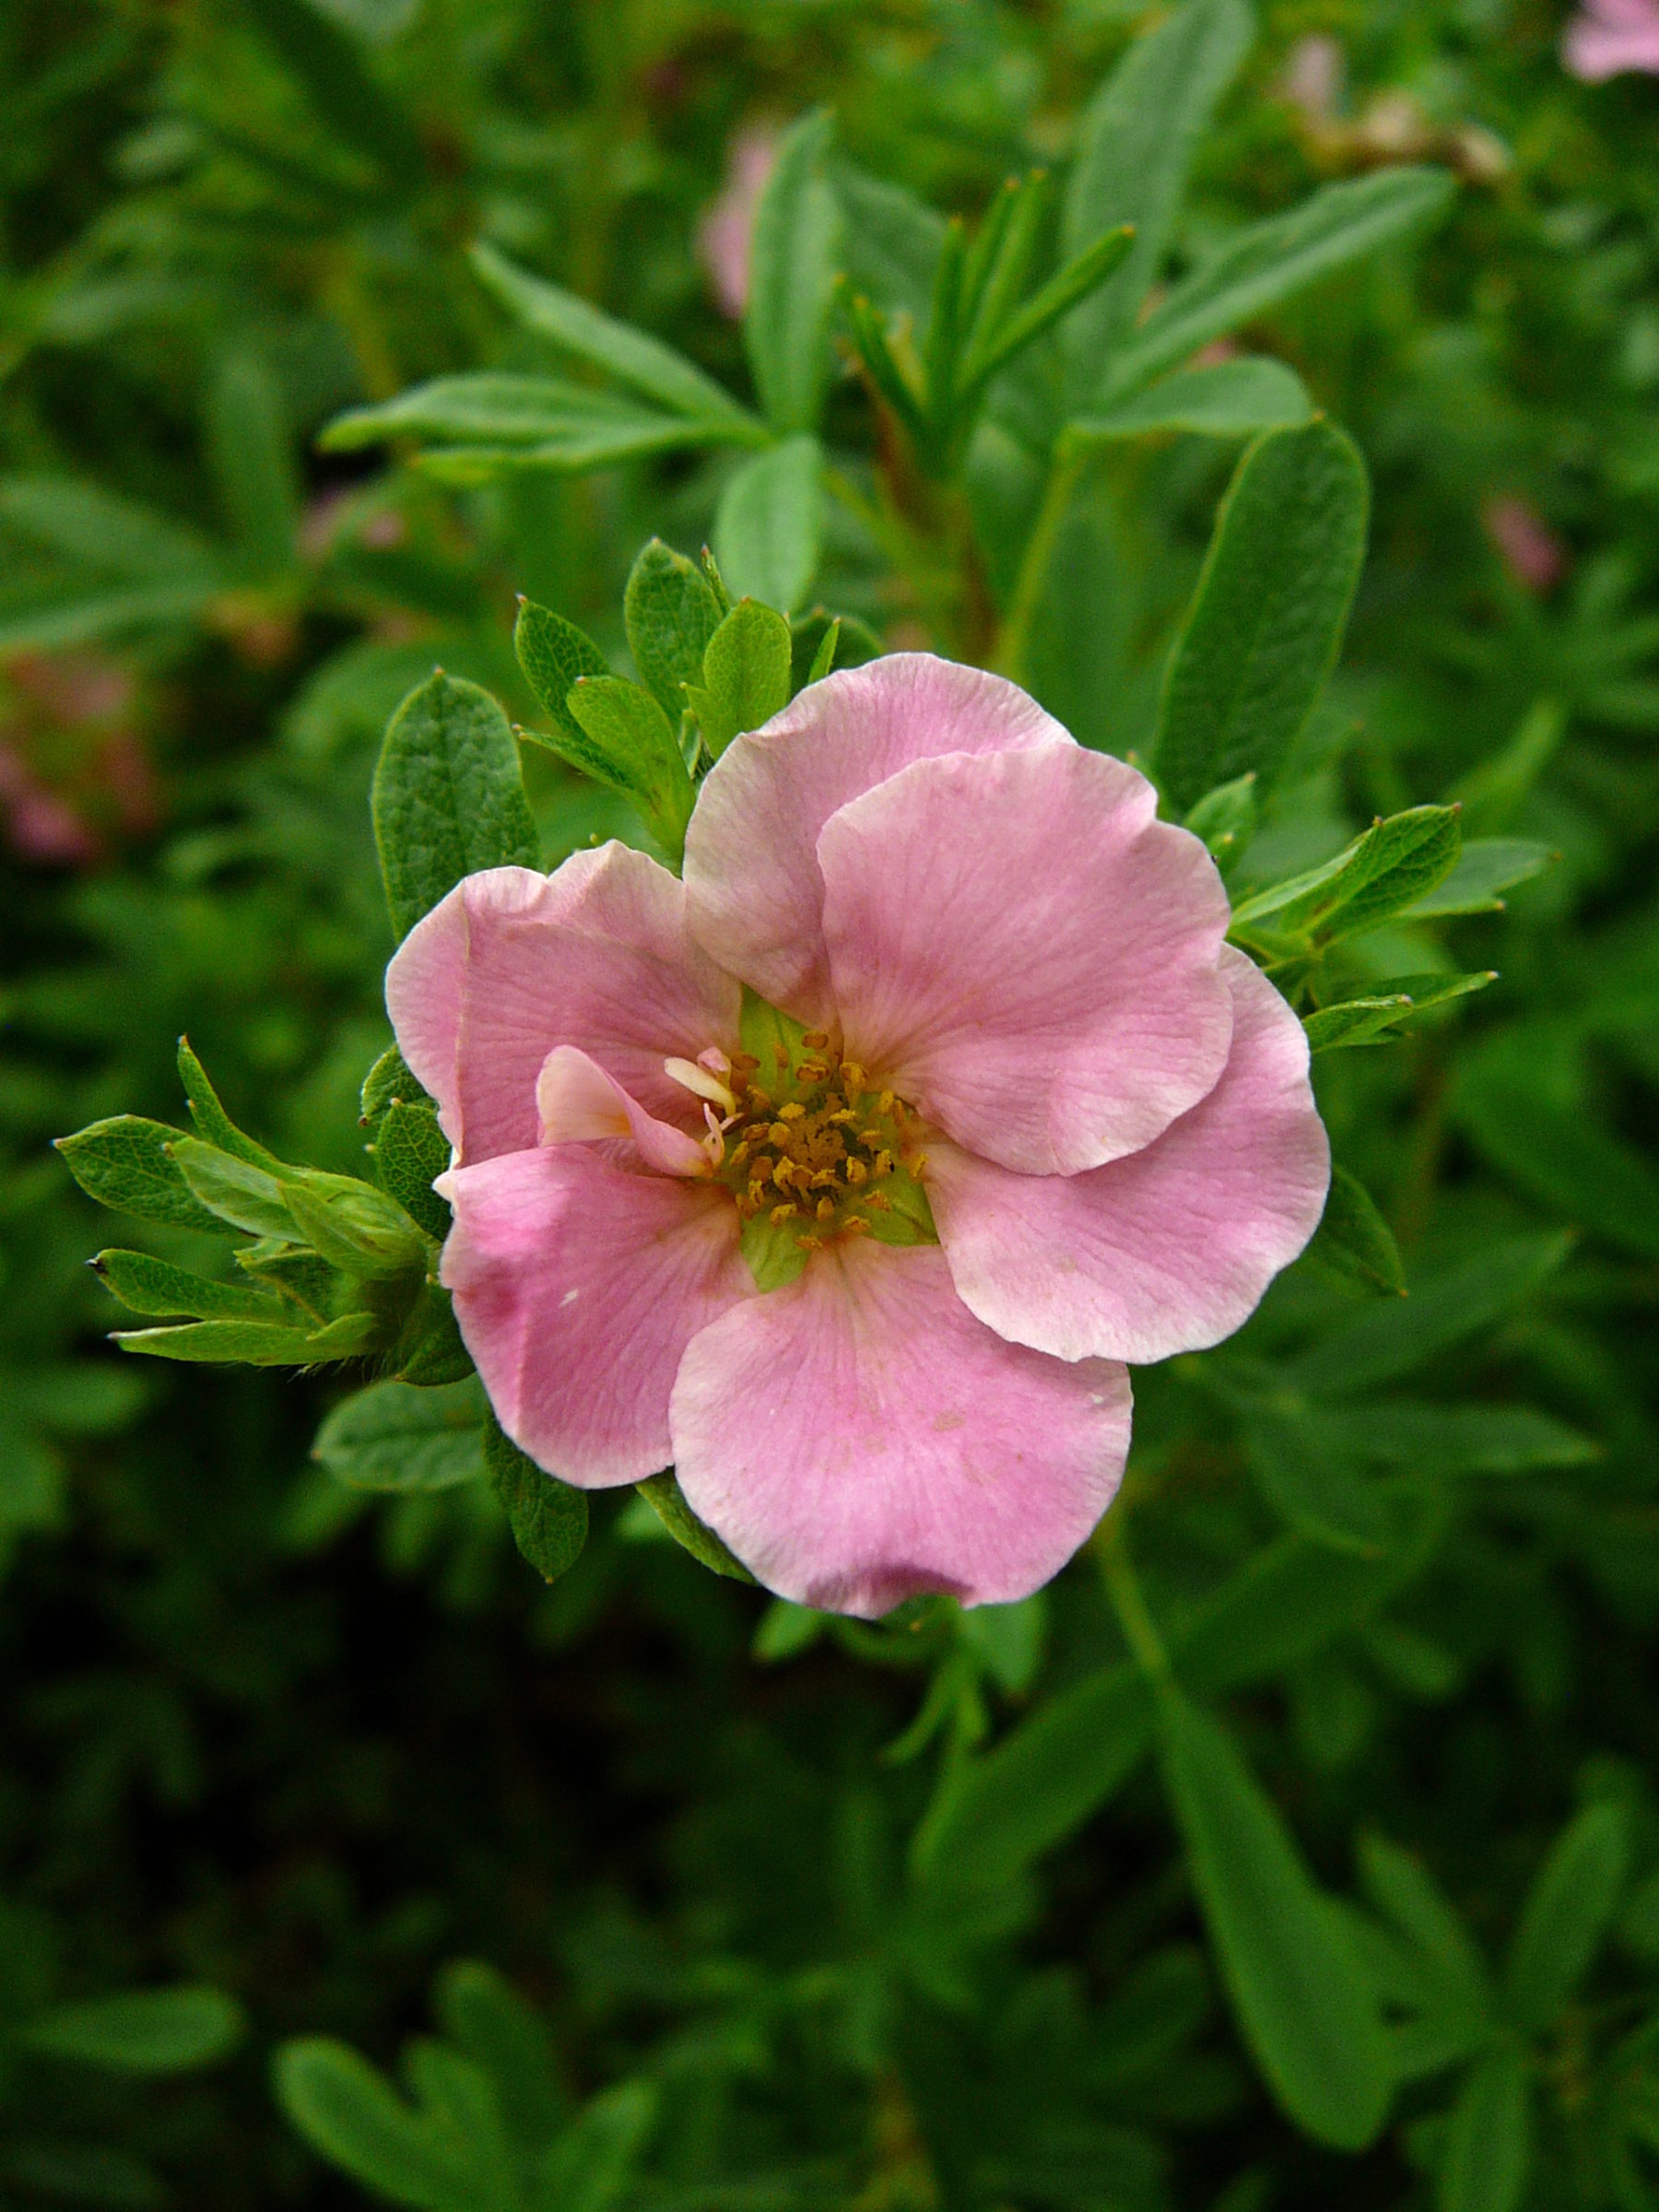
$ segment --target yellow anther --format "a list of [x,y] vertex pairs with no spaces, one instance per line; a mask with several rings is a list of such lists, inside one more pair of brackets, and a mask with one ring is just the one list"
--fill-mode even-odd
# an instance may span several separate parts
[[804,1118],[806,1109],[797,1101],[791,1101],[779,1108],[779,1120],[784,1123],[794,1122]]
[[796,1072],[799,1080],[808,1084],[819,1084],[828,1080],[830,1070],[828,1065],[818,1060],[805,1057],[798,1065]]
[[829,1033],[821,1030],[803,1032],[802,1043],[809,1048],[816,1049],[827,1048],[830,1041]]
[[849,1107],[843,1107],[828,1114],[829,1121],[837,1124],[849,1124],[856,1121],[857,1114]]
[[771,1210],[770,1220],[773,1228],[781,1228],[797,1216],[797,1209],[792,1203],[775,1206]]
[[790,1055],[785,1046],[779,1042],[773,1045],[773,1058],[776,1065],[781,1072],[787,1074],[790,1066]]
[[855,1186],[864,1184],[868,1179],[869,1170],[865,1163],[856,1159],[849,1159],[845,1167],[846,1179],[849,1183]]
[[884,1148],[877,1152],[874,1164],[874,1172],[878,1179],[890,1176],[894,1171],[894,1159],[890,1150]]
[[871,1234],[871,1226],[868,1221],[857,1216],[852,1216],[843,1224],[843,1233],[853,1234]]
[[927,1160],[925,1153],[919,1151],[906,1156],[904,1163],[907,1171],[913,1178],[920,1179],[926,1168]]
[[735,1144],[728,1157],[729,1164],[735,1168],[742,1166],[747,1160],[752,1147],[747,1140],[744,1139]]
[[892,1115],[896,1102],[896,1095],[891,1089],[882,1090],[878,1100],[878,1111],[885,1115]]
[[861,1129],[857,1134],[859,1142],[868,1147],[877,1147],[883,1143],[885,1132],[878,1128]]
[[782,1147],[789,1142],[792,1133],[787,1122],[781,1118],[771,1124],[767,1133],[768,1141],[774,1146]]
[[816,1210],[817,1218],[820,1220],[828,1220],[833,1218],[836,1209],[836,1205],[834,1199],[827,1195],[818,1201]]
[[851,1097],[863,1090],[866,1079],[865,1071],[859,1064],[849,1060],[842,1060],[841,1072],[842,1083]]
[[890,1204],[881,1194],[871,1192],[862,1202],[867,1210],[879,1213],[884,1213],[891,1210]]
[[779,1189],[788,1190],[797,1171],[794,1163],[786,1159],[774,1163],[772,1170],[772,1181]]
[[740,1052],[732,1055],[731,1065],[734,1073],[742,1076],[752,1075],[758,1068],[760,1063],[755,1056],[747,1053]]
[[758,1115],[770,1111],[772,1105],[771,1096],[759,1087],[750,1084],[747,1093],[750,1111]]

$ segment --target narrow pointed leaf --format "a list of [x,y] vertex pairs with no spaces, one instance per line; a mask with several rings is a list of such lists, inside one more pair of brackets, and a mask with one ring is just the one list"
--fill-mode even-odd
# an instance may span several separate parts
[[1450,2117],[1441,2147],[1435,2197],[1436,2212],[1516,2212],[1525,2193],[1530,2159],[1530,2093],[1524,2056],[1517,2049],[1504,2048],[1488,2053],[1469,2070]]
[[291,1326],[297,1317],[291,1305],[249,1283],[226,1283],[200,1277],[149,1254],[120,1250],[100,1252],[92,1264],[104,1285],[130,1309],[146,1316],[273,1322]]
[[1160,779],[1176,806],[1185,810],[1216,786],[1253,771],[1265,791],[1279,771],[1335,664],[1364,555],[1369,500],[1364,465],[1347,435],[1321,421],[1265,435],[1247,450],[1224,500],[1196,593],[1174,649],[1164,687],[1153,751]]
[[745,316],[745,340],[765,412],[775,429],[783,432],[811,430],[818,426],[830,364],[828,337],[841,228],[841,209],[825,168],[833,126],[828,113],[819,110],[801,119],[783,136],[755,216],[750,255],[749,296]]
[[1251,437],[1276,428],[1301,426],[1312,418],[1313,407],[1300,379],[1286,364],[1268,359],[1242,359],[1181,371],[1113,407],[1080,413],[1067,424],[1067,436],[1084,447],[1155,434],[1188,433],[1221,439]]
[[1385,2045],[1371,1995],[1334,1909],[1314,1885],[1285,1825],[1220,1726],[1170,1685],[1159,1694],[1159,1729],[1164,1771],[1230,1998],[1244,2037],[1284,2111],[1314,2138],[1347,2151],[1362,2149],[1376,2138],[1385,2117],[1389,2092]]
[[1590,1805],[1573,1819],[1557,1840],[1528,1896],[1505,1963],[1504,1992],[1521,2024],[1536,2031],[1548,2028],[1583,1983],[1616,1914],[1628,1871],[1631,1841],[1623,1806],[1610,1800]]

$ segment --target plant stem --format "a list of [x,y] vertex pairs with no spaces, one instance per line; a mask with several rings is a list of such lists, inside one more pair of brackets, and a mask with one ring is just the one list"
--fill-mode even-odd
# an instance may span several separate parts
[[1066,510],[1087,466],[1087,453],[1063,434],[1056,446],[1047,485],[1025,547],[1009,607],[998,638],[992,665],[1015,681],[1023,680],[1032,629]]

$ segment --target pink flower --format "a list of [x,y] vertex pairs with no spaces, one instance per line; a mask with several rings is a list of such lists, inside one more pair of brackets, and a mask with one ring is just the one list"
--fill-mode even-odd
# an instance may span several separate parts
[[1586,0],[1585,9],[1570,23],[1563,41],[1563,59],[1568,69],[1582,79],[1594,83],[1630,70],[1659,75],[1659,0]]
[[728,147],[726,176],[723,190],[703,213],[698,230],[699,255],[710,276],[717,302],[724,315],[735,321],[742,319],[747,304],[751,247],[757,210],[777,159],[779,135],[770,124],[750,124],[735,135]]
[[[672,1462],[688,1502],[768,1587],[807,1605],[873,1617],[919,1591],[948,1591],[967,1604],[1017,1600],[1058,1571],[1113,1497],[1130,1441],[1129,1362],[1211,1345],[1236,1329],[1318,1223],[1329,1170],[1300,1023],[1252,962],[1225,944],[1228,900],[1200,841],[1156,818],[1153,787],[1124,763],[1084,748],[1011,683],[924,654],[896,654],[812,686],[762,730],[735,739],[700,790],[682,881],[620,844],[576,855],[549,877],[511,867],[471,877],[415,928],[391,964],[386,995],[404,1056],[437,1100],[458,1162],[440,1184],[456,1215],[441,1263],[462,1330],[503,1428],[539,1465],[584,1488],[631,1482]],[[741,985],[802,1026],[759,1060],[741,1050]],[[763,1291],[745,1255],[763,1251],[800,1272]]]
[[1519,497],[1494,495],[1484,503],[1481,519],[1488,536],[1512,579],[1526,590],[1540,594],[1547,594],[1560,580],[1566,566],[1565,548],[1530,502]]

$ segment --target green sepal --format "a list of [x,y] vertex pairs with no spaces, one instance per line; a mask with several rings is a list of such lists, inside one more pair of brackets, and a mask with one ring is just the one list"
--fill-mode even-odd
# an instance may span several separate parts
[[673,723],[651,692],[623,678],[607,676],[580,678],[569,695],[568,705],[584,737],[581,748],[560,736],[545,741],[582,771],[619,790],[634,803],[665,850],[677,861],[681,853],[695,794],[676,732],[683,703],[677,707]]
[[724,616],[718,596],[700,567],[653,536],[636,559],[625,589],[624,614],[629,647],[641,681],[674,724],[685,704],[684,687],[700,679],[707,646]]
[[805,1268],[809,1253],[796,1233],[803,1225],[798,1220],[774,1226],[765,1209],[742,1223],[740,1233],[740,1251],[760,1293],[780,1289],[797,1279]]
[[1333,1165],[1331,1184],[1320,1226],[1303,1255],[1309,1265],[1341,1281],[1359,1282],[1373,1291],[1403,1296],[1406,1288],[1404,1266],[1394,1234],[1362,1184],[1344,1168]]
[[869,1232],[877,1241],[891,1246],[903,1247],[938,1243],[939,1240],[924,1184],[900,1165],[896,1165],[892,1174],[877,1186],[887,1202],[887,1210],[867,1212]]
[[200,1137],[239,1159],[271,1172],[280,1172],[283,1165],[269,1152],[238,1129],[226,1112],[187,1037],[181,1036],[178,1046],[178,1069],[191,1118]]
[[170,1226],[221,1232],[222,1221],[193,1194],[170,1147],[185,1140],[185,1132],[144,1117],[122,1114],[99,1121],[73,1135],[54,1141],[76,1182],[88,1196],[112,1208]]
[[785,1055],[785,1063],[792,1071],[806,1048],[800,1041],[806,1033],[806,1026],[770,1004],[746,983],[743,988],[743,1004],[737,1017],[737,1036],[746,1053],[752,1053],[760,1065],[754,1075],[762,1090],[770,1090],[780,1074],[779,1052]]
[[284,1200],[283,1187],[273,1174],[200,1138],[180,1135],[171,1140],[167,1149],[192,1194],[220,1222],[256,1236],[296,1241],[296,1224]]
[[366,1312],[345,1315],[318,1330],[307,1331],[276,1324],[226,1320],[209,1320],[149,1330],[113,1333],[112,1340],[127,1351],[189,1362],[304,1366],[366,1355],[381,1342],[382,1327],[374,1316]]
[[358,1179],[301,1171],[291,1172],[280,1186],[288,1213],[301,1236],[327,1263],[352,1276],[394,1277],[426,1265],[426,1246],[420,1231],[405,1209],[382,1192]]
[[484,1470],[506,1512],[518,1550],[547,1583],[555,1582],[574,1565],[586,1541],[590,1508],[584,1492],[547,1474],[513,1444],[490,1415],[482,1429]]
[[712,757],[717,759],[736,735],[759,728],[789,702],[791,669],[791,632],[783,615],[746,597],[726,616],[711,639],[704,655],[701,685],[688,685],[686,693]]
[[233,1250],[233,1262],[260,1283],[266,1283],[299,1306],[319,1325],[326,1321],[341,1286],[338,1273],[311,1250],[293,1241],[291,1236],[264,1240]]
[[[855,616],[830,616],[821,605],[792,621],[792,696],[810,682],[819,681],[834,668],[849,669],[880,657],[885,649],[877,634]],[[826,660],[826,642],[833,631],[834,642]]]
[[756,1579],[718,1537],[688,1507],[672,1469],[663,1471],[634,1485],[637,1492],[649,1503],[671,1536],[705,1567],[724,1577],[753,1584]]
[[253,1286],[220,1282],[201,1277],[150,1254],[112,1248],[100,1253],[89,1263],[107,1288],[133,1312],[154,1317],[188,1315],[196,1319],[280,1323],[289,1309],[280,1295]]
[[362,1124],[374,1131],[390,1105],[395,1101],[410,1106],[431,1106],[432,1102],[407,1066],[395,1044],[378,1056],[365,1078],[360,1094],[360,1112]]
[[806,680],[808,685],[821,680],[832,671],[840,640],[841,623],[839,618],[833,618],[828,623],[809,665]]
[[431,1188],[437,1177],[448,1171],[453,1151],[431,1108],[393,1100],[381,1119],[374,1144],[374,1167],[381,1188],[430,1237],[441,1244],[449,1233],[453,1219],[447,1203]]

